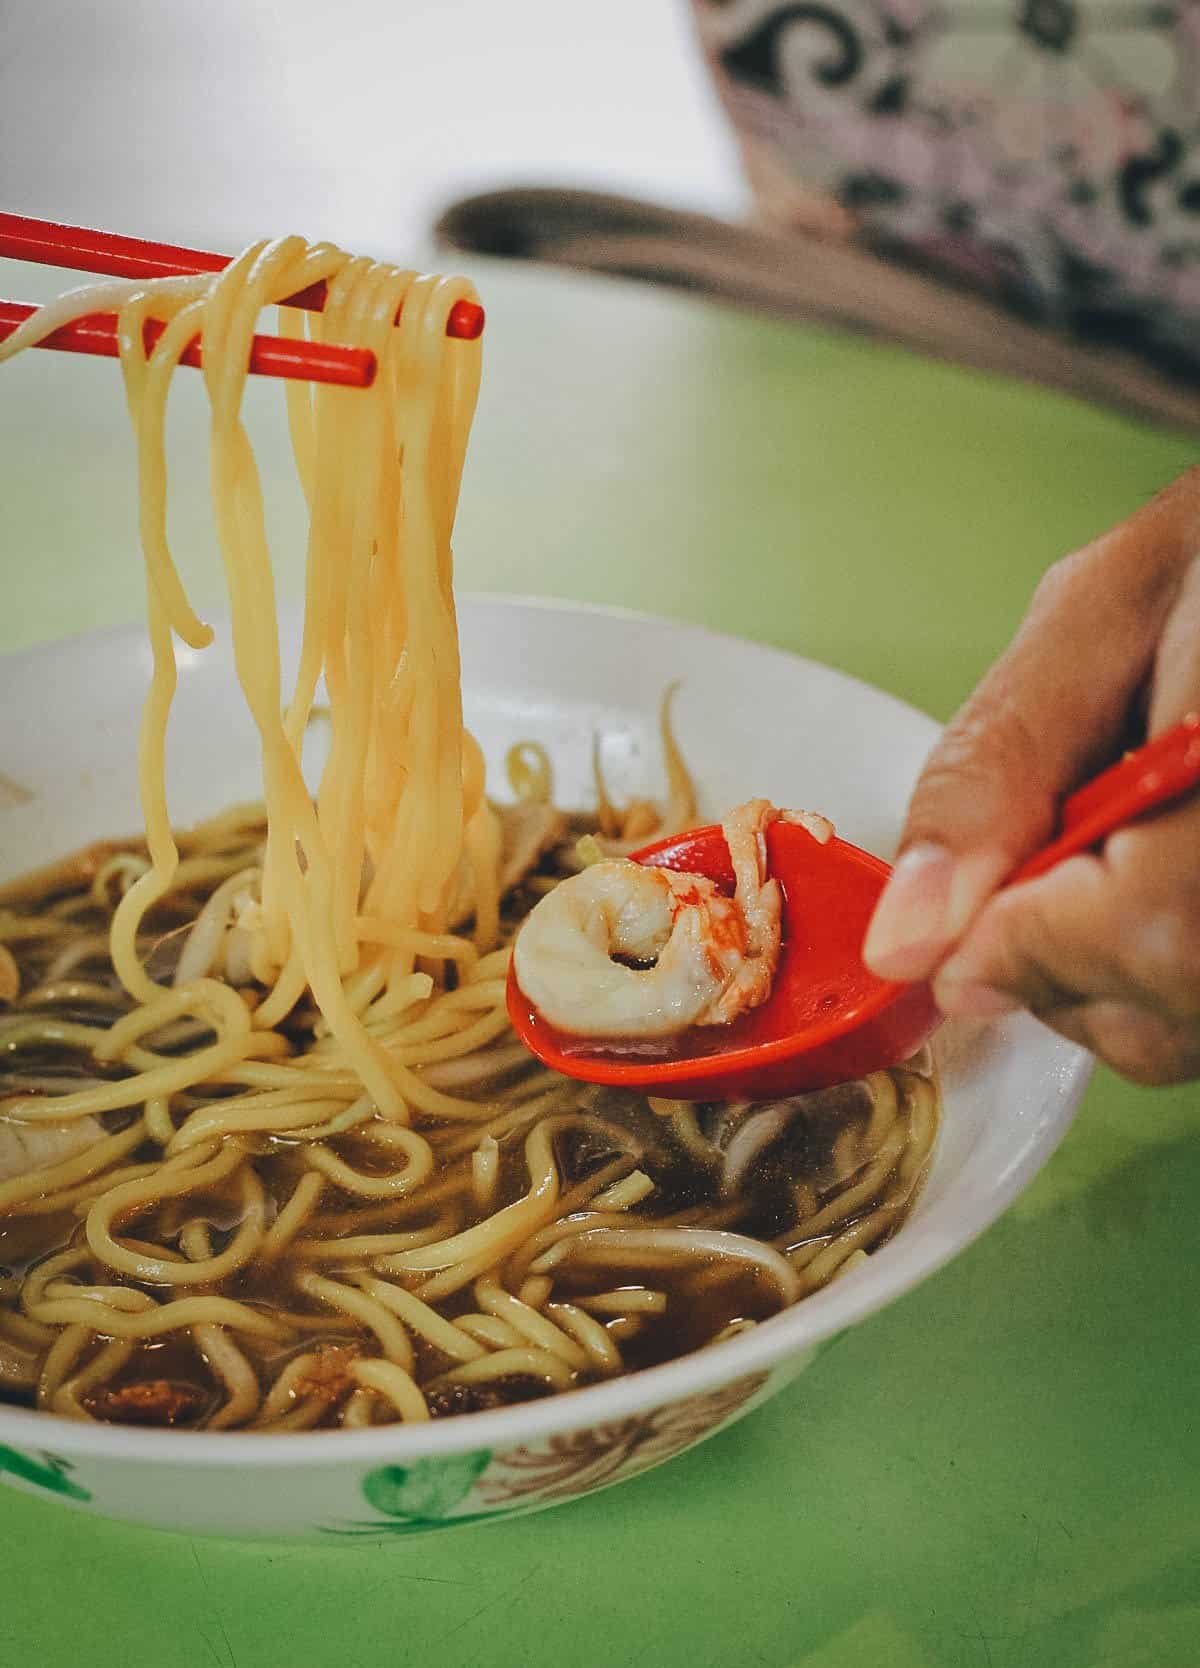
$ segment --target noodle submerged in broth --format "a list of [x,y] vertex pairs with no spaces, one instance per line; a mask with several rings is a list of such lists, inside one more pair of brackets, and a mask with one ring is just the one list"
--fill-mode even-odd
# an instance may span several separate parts
[[[481,752],[463,724],[450,540],[479,375],[479,344],[446,340],[447,313],[473,290],[290,238],[254,245],[219,275],[93,286],[40,311],[0,345],[1,362],[79,314],[115,309],[139,464],[140,518],[154,668],[138,742],[144,840],[106,842],[0,888],[0,1398],[80,1418],[192,1428],[285,1430],[425,1420],[548,1394],[656,1363],[758,1323],[823,1284],[895,1232],[918,1189],[935,1134],[937,1094],[927,1061],[816,1095],[760,1106],[681,1106],[581,1087],[536,1065],[509,1031],[504,999],[511,940],[521,919],[574,868],[579,834],[612,857],[694,822],[691,785],[663,713],[668,803],[615,807],[597,770],[597,813],[589,823],[555,811],[546,755],[529,743],[509,755],[513,807],[488,800]],[[213,636],[190,607],[167,542],[165,408],[179,354],[203,333],[214,508],[239,682],[260,735],[264,805],[233,808],[185,835],[172,831],[163,774],[177,639],[200,651]],[[281,314],[281,329],[371,349],[378,369],[370,390],[290,385],[287,417],[309,517],[304,637],[289,693],[285,694],[264,505],[240,410],[250,341],[263,307],[319,283],[328,291],[323,315]],[[323,689],[331,746],[314,796],[302,775],[303,739]],[[148,316],[167,324],[148,358],[142,326]]]
[[[658,1363],[754,1325],[823,1284],[896,1231],[919,1187],[936,1130],[936,1092],[928,1057],[853,1084],[763,1105],[671,1103],[578,1084],[538,1067],[502,1024],[495,986],[507,949],[479,958],[462,938],[436,969],[441,994],[411,1006],[388,1036],[429,1094],[406,1127],[386,1123],[332,1058],[319,1008],[305,1000],[244,1059],[187,1089],[40,1127],[80,1132],[78,1146],[40,1169],[0,1181],[0,1397],[80,1417],[193,1428],[301,1429],[442,1416],[520,1401]],[[142,846],[96,846],[29,882],[0,889],[0,933],[19,970],[19,991],[0,1012],[0,1107],[51,1112],[62,1095],[129,1102],[121,1087],[211,1049],[215,1030],[203,1016],[170,1017],[98,1062],[96,1046],[139,1009],[115,978],[107,951],[113,911],[146,862]],[[176,884],[143,919],[137,951],[159,979],[174,978],[221,888],[261,863],[266,826],[248,810],[182,835]],[[535,899],[571,871],[578,821],[507,894],[499,931],[506,944]]]

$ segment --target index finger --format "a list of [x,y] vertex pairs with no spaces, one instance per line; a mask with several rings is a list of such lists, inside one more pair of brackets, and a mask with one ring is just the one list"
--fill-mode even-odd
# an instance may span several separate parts
[[939,970],[933,988],[944,1013],[971,1011],[973,990],[998,990],[1040,1016],[1081,1001],[1104,1000],[1136,1002],[1174,1022],[1200,1019],[1200,799],[1196,798],[1112,836],[1101,855],[1072,858],[1042,876],[999,893],[988,903],[955,954]]

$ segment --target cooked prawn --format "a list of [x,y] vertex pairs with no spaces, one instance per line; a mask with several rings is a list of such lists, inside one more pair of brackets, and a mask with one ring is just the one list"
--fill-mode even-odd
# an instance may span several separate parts
[[777,813],[768,801],[758,799],[736,809],[723,824],[737,884],[733,898],[725,897],[709,878],[620,860],[601,861],[563,882],[534,908],[517,937],[513,961],[518,985],[551,1024],[568,1033],[603,1038],[660,1038],[700,1025],[727,1023],[767,999],[780,953],[782,895],[778,882],[767,878],[764,830]]

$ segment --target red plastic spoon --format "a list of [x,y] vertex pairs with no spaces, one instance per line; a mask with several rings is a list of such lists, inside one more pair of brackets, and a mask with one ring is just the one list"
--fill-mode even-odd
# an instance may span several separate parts
[[[730,1025],[698,1027],[665,1042],[604,1042],[559,1032],[531,1006],[510,970],[507,992],[508,1012],[517,1035],[541,1062],[570,1077],[678,1100],[761,1099],[818,1088],[903,1062],[931,1035],[941,1019],[928,984],[894,984],[877,979],[862,966],[860,951],[870,917],[890,872],[889,865],[838,838],[821,845],[803,827],[780,821],[769,826],[766,836],[769,869],[784,889],[783,950],[769,1000]],[[1066,800],[1057,837],[1014,872],[1007,885],[1032,878],[1140,816],[1187,793],[1200,783],[1200,713],[1195,713],[1094,779]],[[637,862],[705,875],[732,894],[733,876],[721,827],[711,826],[664,840],[633,855]]]

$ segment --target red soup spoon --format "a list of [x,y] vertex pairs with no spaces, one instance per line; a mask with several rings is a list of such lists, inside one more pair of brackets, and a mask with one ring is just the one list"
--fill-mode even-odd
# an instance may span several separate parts
[[[524,996],[511,969],[506,990],[509,1015],[517,1035],[542,1063],[572,1078],[668,1098],[692,1100],[755,1100],[812,1090],[903,1062],[932,1034],[941,1019],[928,983],[900,984],[880,980],[865,969],[860,954],[866,928],[891,870],[885,862],[834,836],[824,845],[797,824],[776,820],[766,831],[768,866],[784,891],[783,949],[768,1001],[728,1025],[699,1026],[662,1041],[597,1039],[571,1035],[553,1028]],[[1058,834],[1008,878],[1007,886],[1032,878],[1146,813],[1182,796],[1200,783],[1200,713],[1194,713],[1075,792],[1063,806]],[[664,840],[633,854],[635,862],[706,875],[730,895],[735,883],[721,827],[709,826]]]

